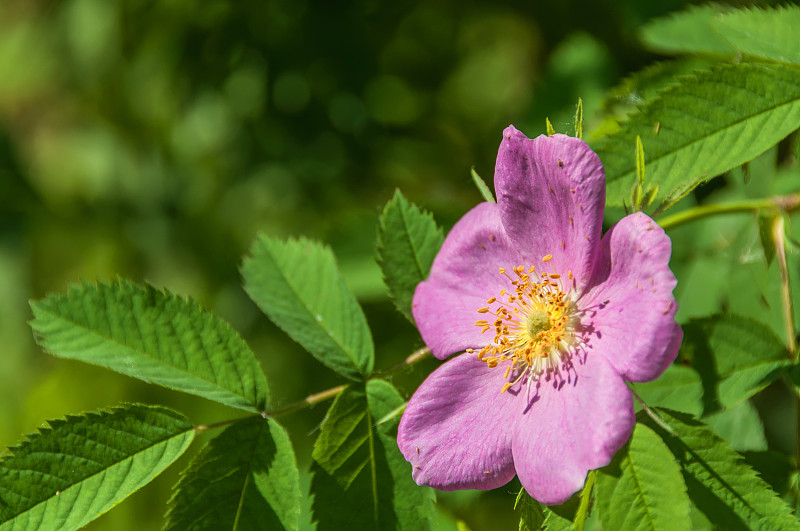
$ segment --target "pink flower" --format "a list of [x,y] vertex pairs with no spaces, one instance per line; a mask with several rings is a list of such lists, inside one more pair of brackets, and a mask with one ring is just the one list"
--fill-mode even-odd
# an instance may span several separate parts
[[504,485],[517,474],[528,493],[544,504],[561,504],[583,486],[587,471],[605,466],[628,439],[635,423],[632,396],[625,382],[647,382],[658,377],[676,357],[683,335],[674,318],[677,306],[672,293],[677,281],[668,266],[672,244],[662,229],[642,212],[624,217],[601,238],[606,180],[600,159],[582,140],[558,134],[529,139],[512,126],[505,130],[494,171],[498,204],[485,202],[472,209],[452,228],[433,264],[430,277],[416,288],[412,310],[423,339],[438,359],[462,352],[432,373],[411,398],[399,425],[398,446],[412,466],[415,482],[443,490],[491,489]]

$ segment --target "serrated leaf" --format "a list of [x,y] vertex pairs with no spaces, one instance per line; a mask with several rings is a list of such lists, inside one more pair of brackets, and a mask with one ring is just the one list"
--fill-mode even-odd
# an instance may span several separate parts
[[787,370],[792,363],[786,358],[785,348],[771,330],[757,321],[733,315],[720,315],[705,319],[693,320],[683,327],[684,339],[681,349],[681,355],[691,360],[703,380],[705,392],[704,400],[706,413],[710,413],[717,409],[717,404],[726,409],[731,408],[764,388]]
[[730,8],[716,4],[707,4],[700,6],[691,6],[687,10],[648,21],[639,31],[639,38],[646,48],[652,51],[668,54],[705,54],[729,56],[735,55],[735,50],[729,42],[713,29],[712,21]]
[[314,515],[318,522],[317,530],[364,529],[387,530],[404,529],[430,529],[434,516],[434,494],[430,488],[417,486],[412,479],[410,467],[397,448],[396,437],[398,417],[376,426],[376,420],[384,418],[403,404],[403,400],[391,384],[382,380],[371,380],[365,385],[354,385],[345,389],[337,398],[327,414],[314,447],[312,491],[314,498]]
[[392,299],[399,311],[413,323],[411,308],[414,291],[417,285],[427,277],[432,263],[443,242],[443,234],[430,213],[421,210],[415,205],[407,201],[397,189],[393,198],[385,207],[379,219],[377,243],[377,260],[383,272],[384,279]]
[[793,5],[766,9],[746,8],[728,12],[712,19],[711,26],[736,49],[744,54],[781,61],[800,64],[800,39],[798,39],[798,28],[800,28],[800,7]]
[[752,466],[761,478],[768,483],[775,492],[782,496],[789,492],[795,475],[794,471],[796,467],[793,459],[785,454],[772,450],[756,452],[749,451],[741,452],[748,465]]
[[475,184],[484,200],[488,202],[496,203],[496,200],[493,195],[491,191],[485,182],[475,170],[473,166],[470,171],[474,184]]
[[30,302],[35,317],[31,324],[38,344],[55,356],[82,361],[163,386],[209,399],[233,407],[257,412],[266,408],[269,396],[267,381],[253,353],[241,337],[227,324],[191,300],[149,286],[141,287],[124,280],[108,284],[70,286],[66,294],[53,294],[42,300]]
[[635,384],[634,389],[649,407],[663,407],[689,413],[699,417],[703,411],[703,387],[701,378],[697,371],[689,367],[678,365],[671,365],[660,377],[651,382]]
[[597,496],[598,508],[603,528],[619,531],[634,530],[680,530],[691,529],[689,514],[690,503],[680,469],[672,454],[656,433],[643,424],[637,423],[628,445],[616,455],[609,466],[600,470],[597,485]]
[[142,405],[128,405],[121,407],[50,421],[48,426],[11,449],[11,453],[0,460],[0,530],[8,531],[52,529],[64,530],[77,529],[99,516],[149,482],[182,454],[194,438],[193,427],[183,415],[165,408]]
[[639,414],[638,419],[659,434],[679,463],[691,501],[718,529],[735,530],[762,529],[800,530],[800,524],[794,517],[790,509],[752,469],[743,461],[741,456],[729,447],[726,443],[700,422],[685,414],[661,409],[656,411],[674,434],[668,433],[647,415]]
[[241,270],[247,293],[273,322],[321,362],[342,376],[355,381],[372,373],[374,361],[374,348],[371,333],[362,309],[343,281],[337,269],[333,253],[328,247],[304,238],[284,242],[261,234],[252,245],[249,256],[245,257]]
[[165,530],[182,530],[186,529],[214,531],[220,529],[241,531],[297,528],[301,495],[298,469],[292,445],[287,433],[276,421],[258,416],[237,422],[209,441],[184,472],[169,503]]
[[800,126],[800,66],[739,63],[716,66],[687,77],[679,78],[679,83],[664,90],[656,99],[646,102],[620,125],[620,130],[596,143],[596,150],[605,166],[607,181],[607,204],[620,207],[636,181],[636,162],[630,151],[638,134],[647,148],[648,183],[659,186],[656,203],[660,203],[658,210],[667,208],[699,184],[742,164],[770,148]]

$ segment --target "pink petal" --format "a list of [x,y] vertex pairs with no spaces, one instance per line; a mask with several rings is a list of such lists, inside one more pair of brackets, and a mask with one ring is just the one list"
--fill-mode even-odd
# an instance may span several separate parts
[[499,267],[510,269],[519,264],[521,259],[510,242],[502,226],[497,205],[492,203],[481,203],[466,214],[453,228],[448,235],[432,266],[430,277],[417,286],[412,304],[412,312],[423,339],[436,357],[441,359],[467,348],[481,348],[493,340],[491,332],[481,334],[481,329],[473,323],[487,317],[476,312],[479,308],[488,306],[487,299],[498,295],[501,289],[511,287],[505,277],[499,274]]
[[591,288],[578,303],[580,309],[588,312],[588,320],[595,331],[589,342],[590,351],[606,358],[625,379],[634,382],[645,382],[657,378],[676,358],[682,338],[682,331],[673,318],[678,307],[672,292],[677,282],[668,265],[671,252],[671,240],[653,220],[643,213],[636,213],[622,219],[603,238]]
[[630,391],[621,377],[606,360],[590,352],[583,363],[576,366],[577,378],[573,377],[559,388],[555,388],[551,382],[542,381],[539,388],[539,397],[516,423],[512,445],[514,462],[519,479],[529,494],[540,502],[548,505],[561,504],[582,487],[588,471],[605,466],[630,437],[635,421],[634,410]]
[[427,485],[446,491],[464,489],[491,489],[507,484],[515,475],[511,452],[513,424],[523,402],[509,392],[500,392],[505,381],[503,369],[499,367],[491,369],[472,354],[462,354],[443,364],[424,381],[409,401],[398,428],[398,445],[403,455],[413,465],[413,478],[419,485]]
[[510,125],[504,132],[496,163],[495,184],[503,224],[516,246],[526,252],[534,262],[530,264],[538,266],[543,255],[552,254],[555,271],[566,277],[568,270],[572,271],[579,289],[588,281],[601,233],[605,198],[605,177],[603,167],[598,157],[582,140],[564,135],[540,136],[531,140]]

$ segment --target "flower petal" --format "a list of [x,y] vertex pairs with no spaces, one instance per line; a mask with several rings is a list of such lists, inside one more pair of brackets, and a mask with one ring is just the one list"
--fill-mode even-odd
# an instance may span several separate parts
[[606,358],[625,379],[634,382],[650,381],[661,375],[677,356],[683,333],[674,318],[678,306],[672,293],[677,282],[668,265],[671,253],[671,241],[662,228],[644,213],[636,213],[623,218],[604,236],[596,265],[591,288],[578,303],[580,309],[590,312],[591,327],[595,330],[589,341],[590,351]]
[[561,504],[583,486],[587,472],[606,465],[629,438],[635,422],[635,416],[631,394],[622,378],[604,358],[589,353],[583,364],[576,364],[577,378],[573,377],[557,389],[552,382],[541,381],[538,398],[516,423],[512,445],[514,462],[520,481],[530,495],[540,502],[548,505]]
[[588,281],[597,246],[600,240],[605,198],[605,174],[599,158],[582,140],[559,134],[530,139],[510,125],[504,132],[496,163],[495,186],[503,224],[514,243],[538,266],[542,257],[551,253],[556,272],[566,276],[568,270],[572,271],[579,289]]
[[398,445],[403,455],[413,466],[413,478],[419,485],[427,485],[446,491],[464,489],[491,489],[507,484],[515,475],[511,452],[512,425],[519,413],[522,402],[510,393],[500,393],[505,380],[501,368],[490,369],[471,354],[462,354],[443,364],[426,379],[411,398],[400,422],[398,430]]
[[521,260],[501,225],[498,206],[492,203],[481,203],[466,214],[451,230],[432,265],[430,277],[417,286],[412,304],[412,312],[423,339],[436,357],[441,359],[467,348],[481,348],[493,340],[490,333],[482,334],[481,328],[473,324],[482,317],[476,310],[486,306],[488,298],[499,295],[500,290],[509,286],[505,277],[499,274],[499,267],[512,268]]

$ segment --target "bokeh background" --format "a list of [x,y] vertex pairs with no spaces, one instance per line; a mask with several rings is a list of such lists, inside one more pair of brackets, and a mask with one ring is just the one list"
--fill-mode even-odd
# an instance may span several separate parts
[[[560,132],[571,130],[577,97],[583,97],[587,132],[599,127],[609,111],[604,95],[626,75],[658,60],[639,46],[635,30],[648,19],[684,7],[684,0],[570,0],[554,2],[401,1],[221,0],[0,0],[0,444],[9,446],[47,419],[127,401],[162,403],[186,413],[198,425],[237,416],[235,411],[84,365],[47,356],[34,344],[26,321],[31,318],[27,300],[65,289],[69,282],[125,277],[189,295],[231,323],[255,350],[267,374],[276,404],[288,404],[340,381],[267,321],[241,289],[238,265],[258,231],[281,236],[303,234],[329,243],[337,254],[342,273],[364,307],[376,338],[378,366],[388,367],[422,345],[418,334],[388,302],[373,255],[377,214],[397,187],[412,201],[432,211],[446,229],[481,198],[470,179],[471,165],[490,183],[501,130],[511,122],[532,137],[543,132],[546,115]],[[165,475],[89,526],[93,529],[158,529],[178,471],[187,465],[191,451]],[[442,496],[443,527],[460,518],[474,530],[514,527],[514,486],[491,493]],[[325,405],[281,418],[290,431],[301,466],[305,471]],[[428,361],[394,381],[409,394],[435,364]]]

